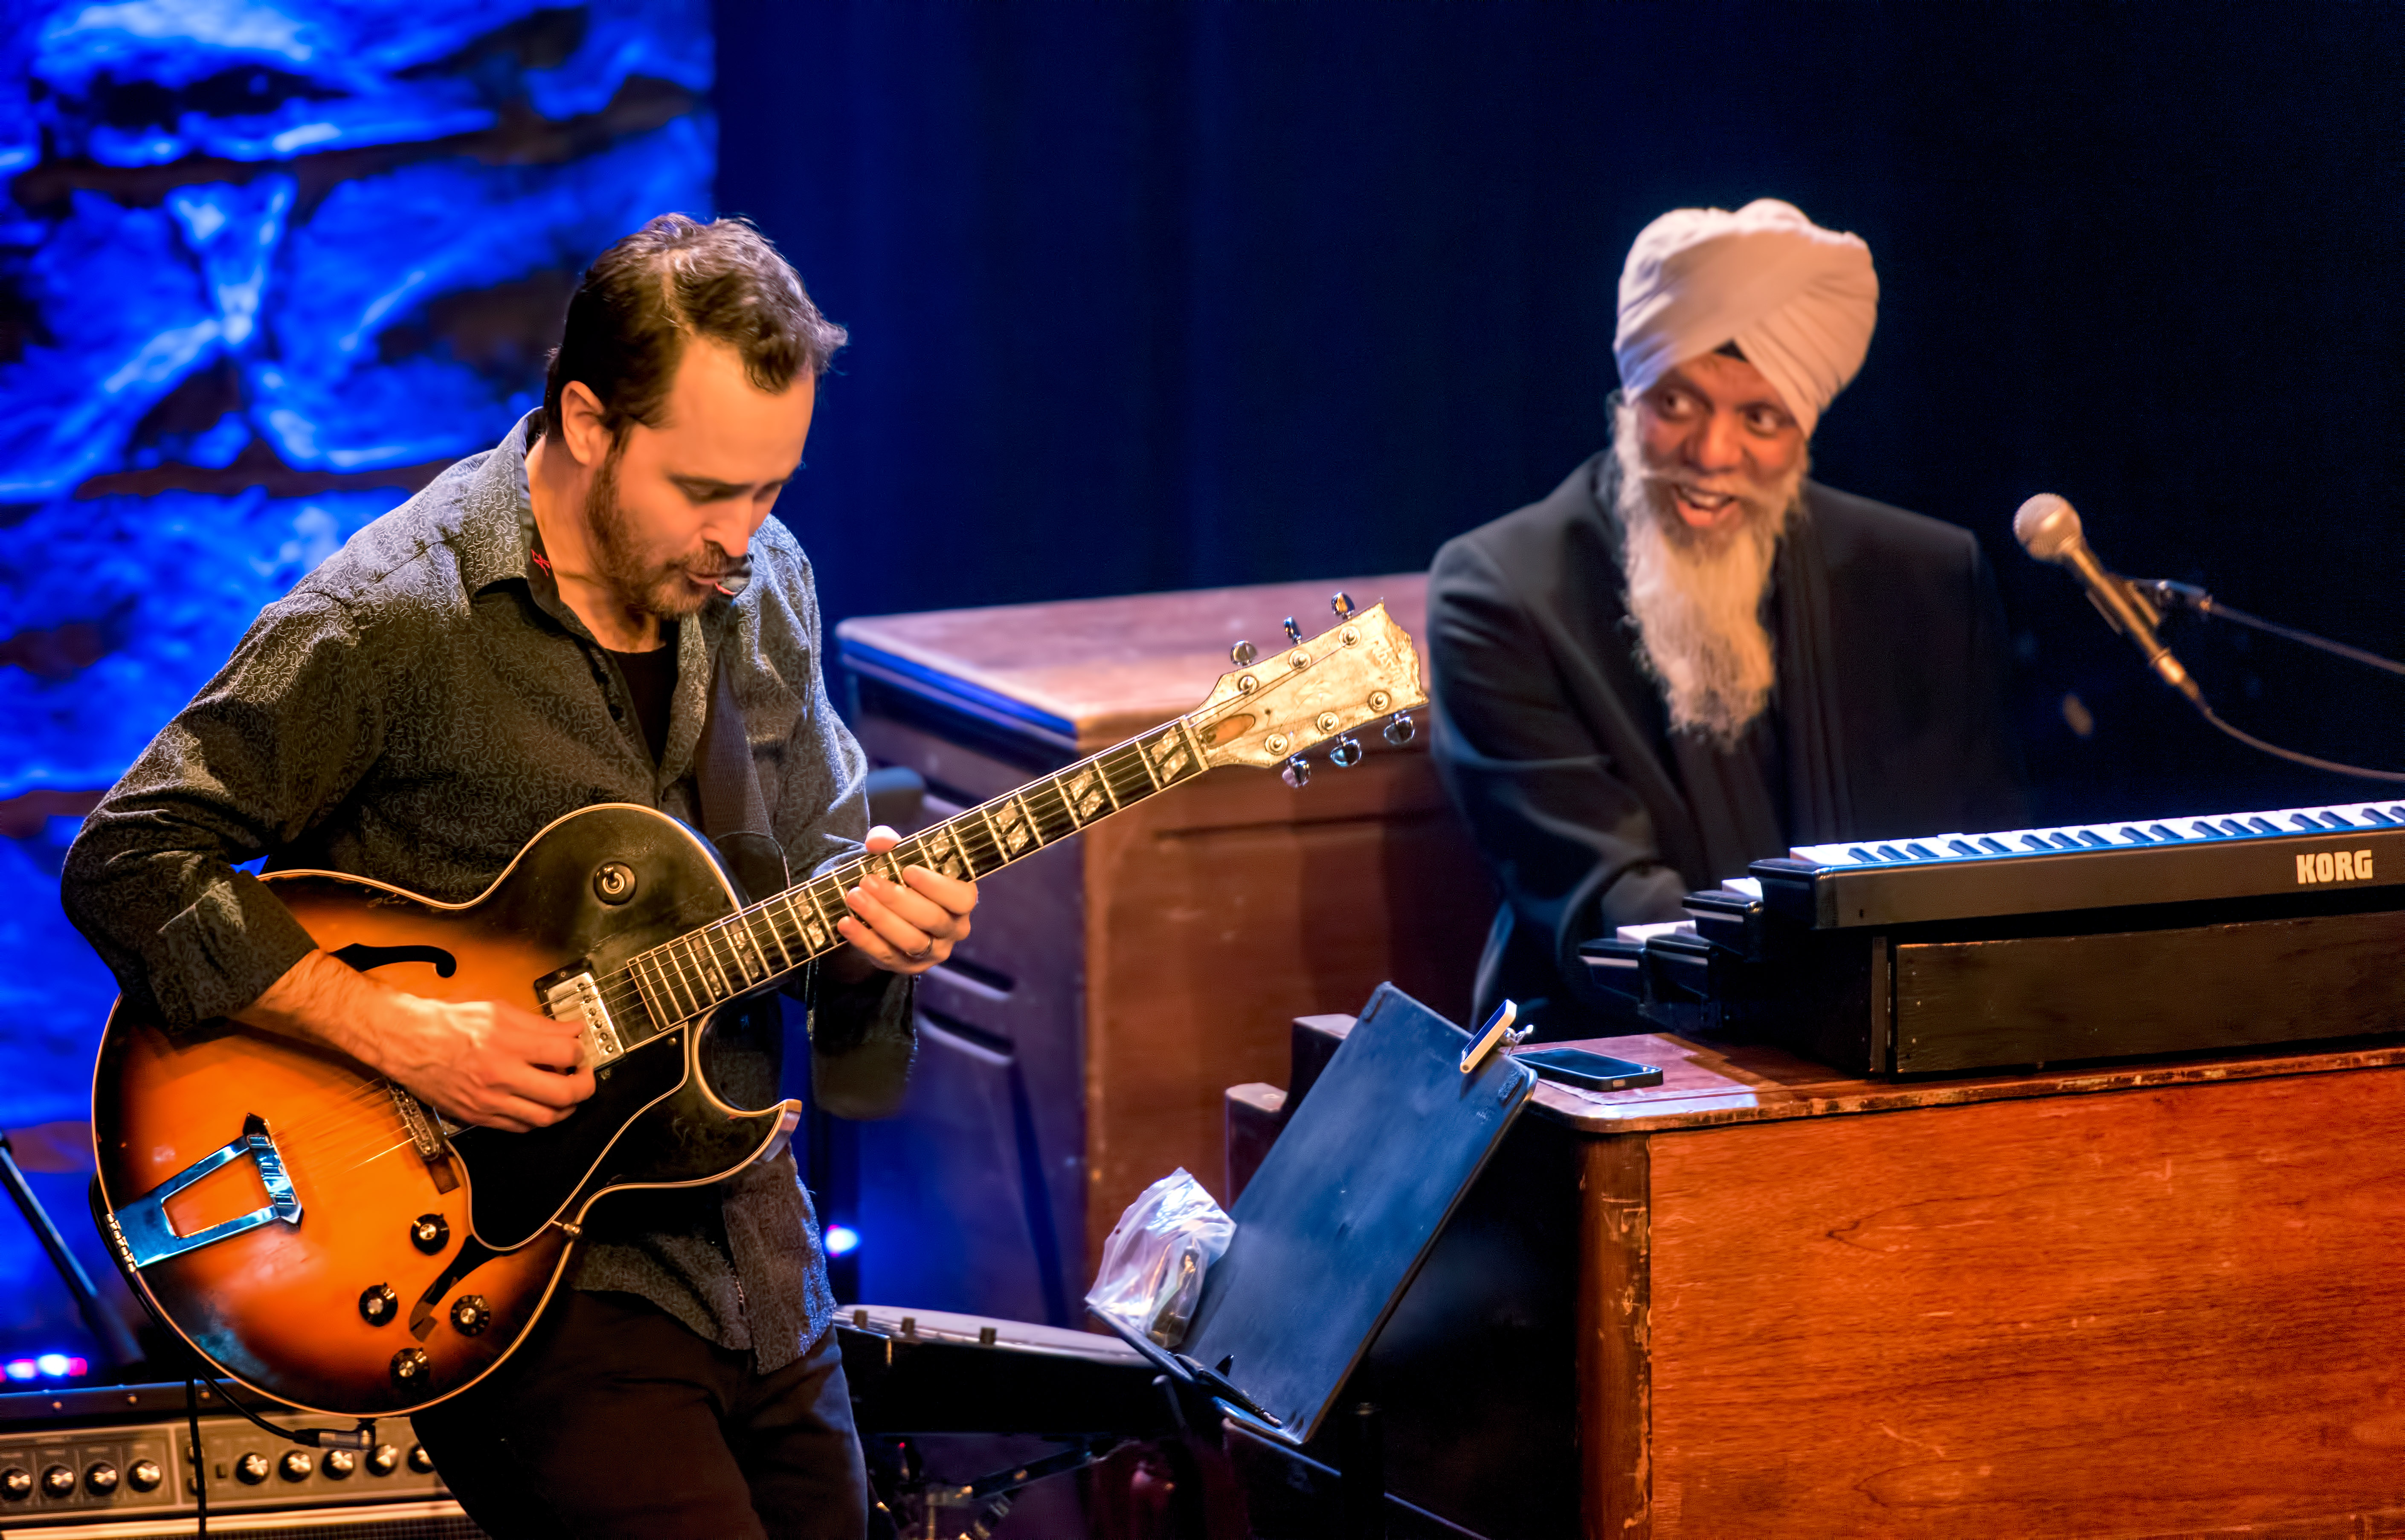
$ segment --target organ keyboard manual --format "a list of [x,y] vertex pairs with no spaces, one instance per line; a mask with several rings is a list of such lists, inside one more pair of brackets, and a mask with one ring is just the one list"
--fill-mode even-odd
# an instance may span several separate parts
[[2405,1031],[2405,803],[2384,802],[2179,819],[1818,845],[1751,864],[1747,875],[1687,897],[1688,921],[1628,928],[1582,947],[1592,978],[1655,1026],[1694,1035],[1738,1033],[1777,1042],[1851,1073],[1905,1074],[1960,1071],[2339,1039]]

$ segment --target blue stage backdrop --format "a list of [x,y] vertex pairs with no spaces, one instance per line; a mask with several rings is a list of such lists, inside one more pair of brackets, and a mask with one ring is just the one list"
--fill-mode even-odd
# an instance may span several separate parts
[[[261,607],[449,460],[489,445],[541,397],[543,360],[575,275],[598,250],[661,209],[709,213],[715,150],[710,19],[703,0],[161,0],[133,7],[19,0],[0,44],[0,1128],[86,1116],[91,1057],[114,987],[56,904],[56,873],[79,815],[218,664]],[[13,1219],[0,1214],[0,1376],[48,1336],[86,1351]],[[46,1179],[71,1236],[86,1239],[79,1178]]]

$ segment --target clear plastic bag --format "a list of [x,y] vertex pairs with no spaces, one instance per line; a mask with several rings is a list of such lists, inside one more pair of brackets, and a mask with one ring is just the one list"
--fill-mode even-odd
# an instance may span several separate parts
[[1095,1284],[1086,1296],[1086,1304],[1166,1348],[1181,1343],[1201,1293],[1205,1271],[1226,1253],[1234,1233],[1233,1223],[1189,1172],[1181,1168],[1148,1187],[1124,1212],[1108,1238]]

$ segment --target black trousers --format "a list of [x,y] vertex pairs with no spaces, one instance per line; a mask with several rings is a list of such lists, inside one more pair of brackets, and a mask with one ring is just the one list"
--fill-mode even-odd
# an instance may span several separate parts
[[831,1330],[795,1363],[766,1377],[752,1372],[751,1352],[720,1349],[635,1295],[563,1290],[526,1344],[486,1381],[412,1419],[439,1473],[471,1518],[496,1540],[863,1540],[866,1523],[865,1477],[835,1335]]

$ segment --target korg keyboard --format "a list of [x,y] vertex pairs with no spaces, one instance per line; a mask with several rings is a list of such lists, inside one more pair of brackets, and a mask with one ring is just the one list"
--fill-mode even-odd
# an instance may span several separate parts
[[2236,1048],[2405,1031],[2405,803],[2382,802],[2227,815],[1809,846],[1751,865],[1748,876],[1688,897],[1686,923],[1632,928],[1582,947],[1593,978],[1650,1021],[1680,1031],[1765,1036],[1854,1073],[1930,1073]]

